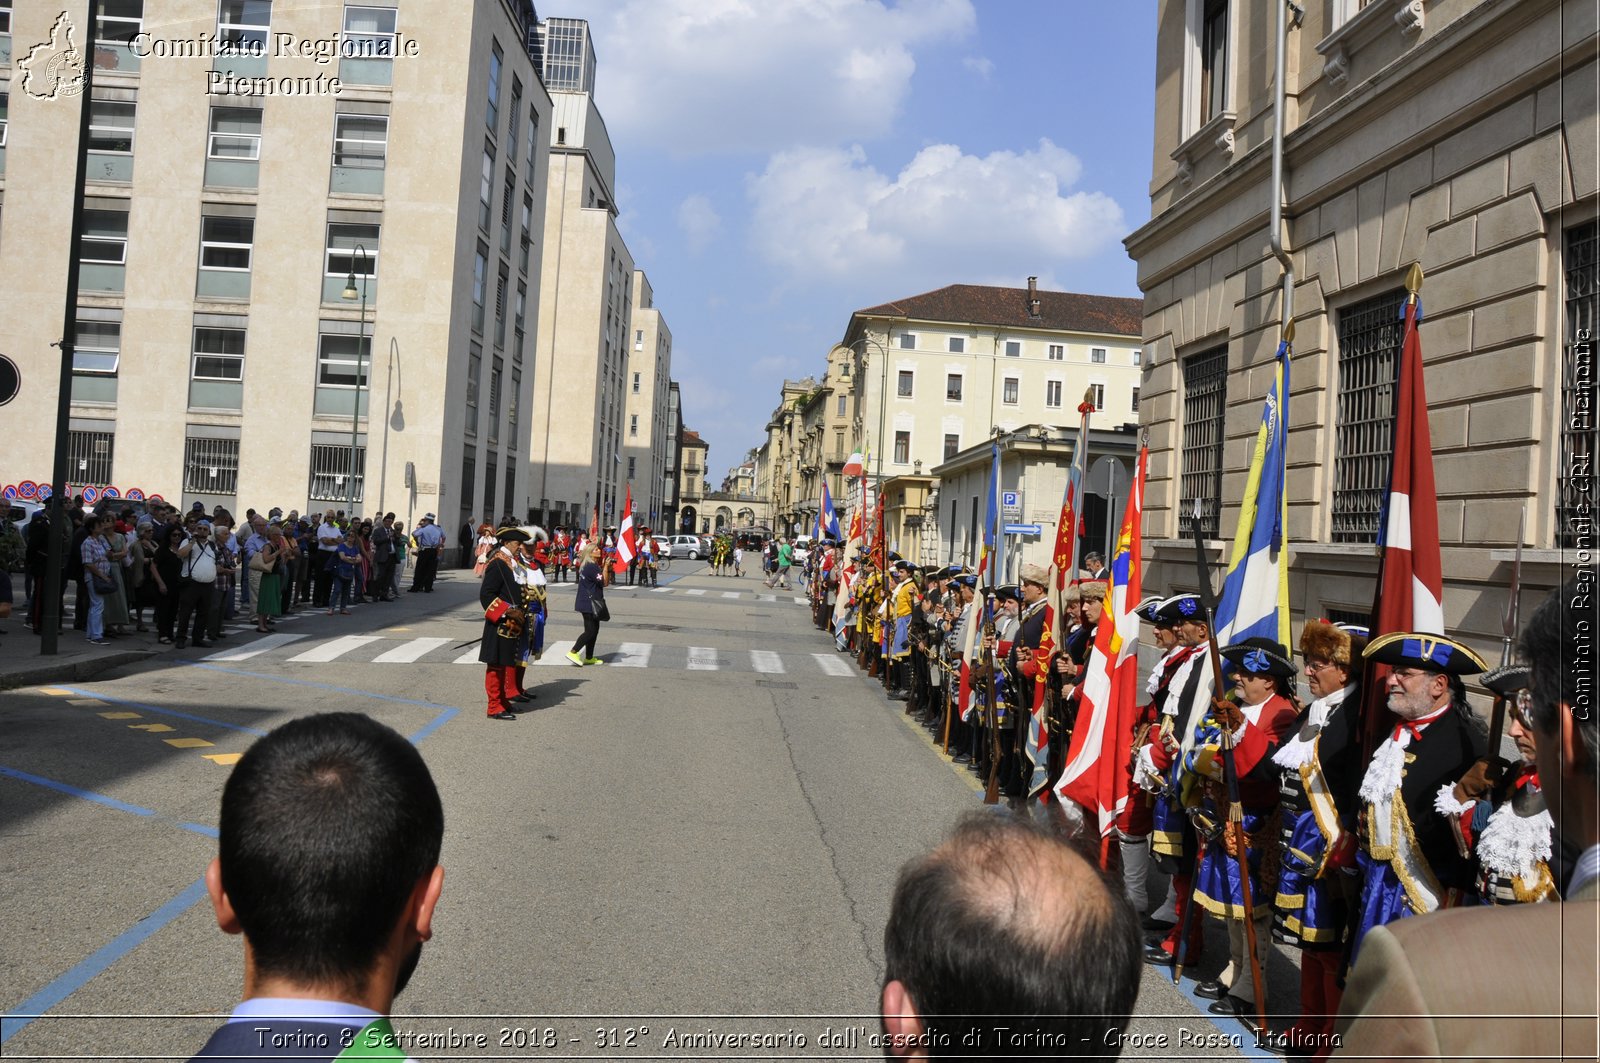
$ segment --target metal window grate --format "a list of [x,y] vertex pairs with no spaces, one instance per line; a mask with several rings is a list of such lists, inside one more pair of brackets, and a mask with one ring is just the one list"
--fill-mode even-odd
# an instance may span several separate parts
[[1182,536],[1193,535],[1193,500],[1200,500],[1200,532],[1206,539],[1219,536],[1224,422],[1226,403],[1227,349],[1225,345],[1184,359],[1183,365],[1184,395],[1179,530]]
[[1563,414],[1557,502],[1557,547],[1572,548],[1591,541],[1594,516],[1590,511],[1596,457],[1600,457],[1600,422],[1595,417],[1596,362],[1594,350],[1596,324],[1600,316],[1600,222],[1593,221],[1567,230],[1565,263],[1567,343],[1563,363],[1562,394]]
[[112,483],[112,473],[114,450],[114,432],[77,431],[69,431],[68,446],[69,470],[68,479],[71,485],[100,487]]
[[469,445],[463,456],[462,479],[461,509],[464,516],[469,515],[473,507],[476,477],[476,470],[475,453]]
[[1329,607],[1324,610],[1324,618],[1334,624],[1350,624],[1370,628],[1370,613],[1363,611],[1359,611]]
[[515,478],[515,461],[509,463],[505,471],[505,480],[504,491],[505,509],[508,514],[520,519],[523,515],[520,509],[513,509]]
[[240,441],[236,439],[224,439],[187,437],[185,446],[184,492],[191,494],[220,495],[237,495],[237,488]]
[[484,506],[484,521],[491,523],[496,523],[496,507],[499,470],[495,456],[491,454],[486,461],[485,491]]
[[1400,313],[1406,293],[1399,289],[1348,306],[1338,311],[1339,353],[1339,381],[1335,435],[1334,488],[1332,502],[1332,541],[1338,543],[1377,543],[1392,463],[1393,435],[1403,323]]
[[314,501],[342,501],[363,502],[365,447],[359,446],[355,448],[354,484],[348,483],[351,476],[351,447],[347,445],[312,444],[311,453],[311,468],[309,498]]

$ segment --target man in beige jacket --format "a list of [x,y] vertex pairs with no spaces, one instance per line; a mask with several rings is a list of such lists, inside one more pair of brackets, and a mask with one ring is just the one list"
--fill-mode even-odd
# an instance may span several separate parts
[[1600,580],[1589,566],[1551,596],[1532,617],[1522,635],[1520,650],[1531,666],[1531,696],[1525,712],[1536,736],[1539,774],[1557,831],[1581,853],[1561,903],[1450,909],[1397,922],[1369,931],[1347,986],[1336,1031],[1341,1041],[1338,1058],[1430,1059],[1597,1059],[1597,941],[1600,935],[1600,743],[1594,680],[1597,673],[1596,627]]

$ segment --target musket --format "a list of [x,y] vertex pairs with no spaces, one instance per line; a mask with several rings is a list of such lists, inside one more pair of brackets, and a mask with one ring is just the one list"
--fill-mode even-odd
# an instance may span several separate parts
[[953,689],[956,684],[957,674],[940,655],[934,658],[944,673],[945,677],[942,687],[944,705],[942,739],[942,752],[949,757],[953,712]]
[[[999,770],[1001,757],[995,676],[994,648],[986,646],[984,667],[987,690],[987,702],[985,711],[990,737],[991,757],[984,799],[985,804],[997,804],[999,799]],[[985,643],[995,632],[994,609],[994,595],[989,594],[986,601],[986,616],[983,632]]]
[[[1510,582],[1508,602],[1503,618],[1502,655],[1500,665],[1502,669],[1510,665],[1519,621],[1519,600],[1520,568],[1526,518],[1526,504],[1522,509],[1516,548]],[[1508,701],[1505,696],[1497,694],[1493,703],[1489,741],[1487,752],[1492,766],[1498,758]]]

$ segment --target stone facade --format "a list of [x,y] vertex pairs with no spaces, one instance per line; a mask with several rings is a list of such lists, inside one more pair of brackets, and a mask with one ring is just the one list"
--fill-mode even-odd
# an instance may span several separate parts
[[666,526],[672,486],[667,477],[669,400],[672,348],[672,335],[660,311],[654,307],[652,288],[643,271],[635,271],[633,281],[632,329],[626,373],[624,476],[631,487],[636,519],[656,529]]

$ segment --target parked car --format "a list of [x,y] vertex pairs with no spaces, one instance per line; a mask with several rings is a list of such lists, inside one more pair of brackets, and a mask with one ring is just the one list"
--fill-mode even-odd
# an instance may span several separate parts
[[699,536],[690,534],[681,534],[670,537],[670,557],[675,558],[686,558],[690,560],[697,560],[709,553]]
[[671,541],[670,537],[662,535],[654,535],[652,539],[657,557],[671,557]]

